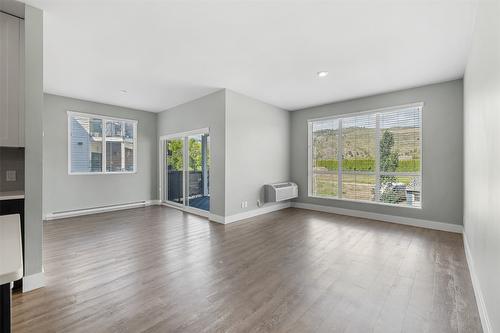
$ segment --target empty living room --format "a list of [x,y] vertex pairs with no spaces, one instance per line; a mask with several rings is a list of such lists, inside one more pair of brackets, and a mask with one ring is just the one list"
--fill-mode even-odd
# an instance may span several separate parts
[[500,47],[500,0],[0,0],[0,333],[106,332],[354,332],[500,333]]

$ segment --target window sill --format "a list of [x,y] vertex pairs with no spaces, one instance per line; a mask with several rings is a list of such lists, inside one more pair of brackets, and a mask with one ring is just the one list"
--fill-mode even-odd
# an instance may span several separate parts
[[71,176],[76,175],[116,175],[131,174],[135,174],[138,172],[136,171],[122,171],[118,172],[70,172],[67,174]]
[[359,203],[377,205],[384,206],[401,208],[408,209],[415,209],[420,210],[422,209],[422,205],[419,207],[407,206],[396,204],[387,203],[370,201],[366,200],[360,200],[348,199],[332,197],[325,196],[311,195],[309,193],[308,197],[310,198],[323,199],[345,202]]

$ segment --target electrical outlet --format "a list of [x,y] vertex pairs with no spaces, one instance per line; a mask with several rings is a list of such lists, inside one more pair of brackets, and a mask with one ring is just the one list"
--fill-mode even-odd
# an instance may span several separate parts
[[248,202],[246,201],[242,201],[241,204],[241,208],[245,208],[248,207]]
[[16,181],[16,170],[7,170],[6,173],[6,180],[7,182]]

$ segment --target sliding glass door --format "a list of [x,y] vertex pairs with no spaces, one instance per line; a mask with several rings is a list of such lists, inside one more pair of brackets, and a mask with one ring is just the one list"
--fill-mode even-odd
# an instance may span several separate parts
[[166,140],[166,150],[167,154],[166,159],[166,178],[165,176],[166,184],[166,200],[169,201],[180,204],[184,204],[184,138],[180,137]]
[[210,138],[207,130],[188,132],[165,137],[161,139],[162,151],[162,160],[163,164],[161,177],[163,182],[162,198],[166,203],[203,210],[208,212],[210,209],[209,173],[210,169]]
[[188,154],[189,158],[188,175],[188,206],[209,211],[209,157],[209,151],[208,147],[209,143],[209,138],[208,134],[196,134],[188,137]]

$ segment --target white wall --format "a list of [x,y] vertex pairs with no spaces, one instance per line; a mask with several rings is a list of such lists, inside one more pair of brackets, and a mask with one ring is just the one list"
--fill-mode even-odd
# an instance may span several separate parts
[[[45,94],[44,102],[44,176],[43,203],[45,215],[59,212],[135,202],[146,200],[153,200],[157,198],[157,142],[156,127],[157,115],[153,113],[109,105],[53,95]],[[78,175],[68,175],[68,138],[67,111],[72,111],[138,120],[137,173],[132,174]]]
[[[299,184],[299,195],[298,202],[390,215],[461,225],[462,221],[462,194],[463,118],[463,93],[462,80],[452,81],[335,103],[291,112],[291,172],[292,180]],[[310,198],[307,194],[308,175],[307,146],[307,120],[310,119],[408,104],[424,101],[422,120],[423,151],[422,180],[422,209],[417,209],[376,204],[353,202],[332,199]]]
[[470,251],[470,269],[476,280],[475,288],[478,292],[481,317],[486,333],[488,325],[486,314],[489,318],[490,332],[500,332],[500,288],[498,283],[500,276],[500,0],[480,1],[477,14],[473,43],[466,70],[464,81],[464,219],[465,235]]
[[209,128],[210,134],[210,149],[211,159],[210,182],[210,212],[220,216],[224,216],[225,208],[225,108],[225,90],[219,91],[187,103],[183,104],[162,112],[158,116],[158,136],[180,133],[203,128]]
[[[232,91],[226,90],[226,211],[226,216],[257,209],[257,200],[264,200],[262,189],[263,184],[290,180],[290,119],[289,112],[270,105]],[[241,207],[241,201],[247,201],[249,205],[245,208]]]

